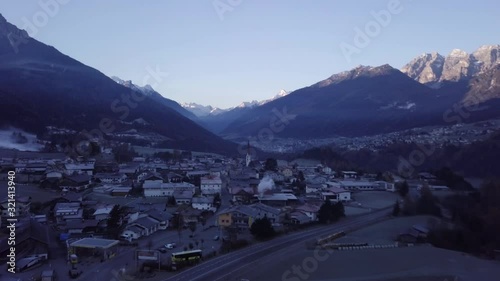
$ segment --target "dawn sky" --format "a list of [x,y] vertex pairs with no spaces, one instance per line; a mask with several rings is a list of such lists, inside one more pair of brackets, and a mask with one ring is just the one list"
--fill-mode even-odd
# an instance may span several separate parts
[[[33,37],[90,66],[109,76],[117,76],[140,85],[151,68],[170,73],[154,88],[163,95],[179,102],[195,102],[224,108],[234,106],[244,101],[268,99],[278,93],[281,88],[290,91],[310,85],[338,72],[350,69],[358,65],[379,65],[387,63],[399,68],[421,53],[436,51],[446,55],[455,47],[470,52],[485,44],[500,44],[499,18],[500,3],[494,0],[478,1],[385,0],[347,1],[320,0],[316,1],[282,0],[214,0],[131,1],[117,0],[101,1],[51,0],[29,1],[8,0],[0,2],[0,13],[10,22],[21,28],[28,28],[25,19],[36,27],[36,31],[28,30]],[[354,39],[356,33],[355,28],[368,29],[368,41],[357,45]],[[387,21],[375,24],[374,13],[383,10],[392,17]],[[358,48],[348,59],[341,50],[341,44]],[[51,8],[45,12],[42,3],[52,3]],[[46,24],[38,24],[44,19],[42,14],[48,15]]]

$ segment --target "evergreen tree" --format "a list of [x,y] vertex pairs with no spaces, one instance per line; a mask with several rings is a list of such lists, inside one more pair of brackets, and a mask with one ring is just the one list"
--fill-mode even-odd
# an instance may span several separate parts
[[400,206],[398,201],[396,201],[394,205],[392,215],[394,216],[398,216],[401,210],[400,211]]
[[401,195],[404,199],[409,192],[409,186],[407,182],[405,181],[402,183],[398,183],[396,184],[396,188],[399,193]]
[[326,200],[321,206],[318,212],[318,221],[321,223],[328,223],[330,222],[331,214],[331,207],[332,209],[331,202],[328,200]]
[[264,217],[260,219],[256,219],[252,224],[250,230],[251,234],[257,239],[262,240],[272,238],[276,234],[271,222],[267,217],[268,216],[264,216]]

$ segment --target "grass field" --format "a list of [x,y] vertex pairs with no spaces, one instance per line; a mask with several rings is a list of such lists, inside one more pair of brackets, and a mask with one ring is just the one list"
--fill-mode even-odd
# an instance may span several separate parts
[[357,243],[380,244],[393,244],[398,234],[402,233],[416,224],[427,225],[428,221],[435,218],[428,216],[415,216],[413,217],[401,217],[382,222],[347,234],[347,235],[334,241],[337,243]]
[[[500,274],[500,262],[483,260],[461,253],[432,247],[427,245],[401,248],[355,250],[345,251],[335,251],[329,254],[325,251],[321,252],[322,260],[315,259],[314,250],[306,250],[302,244],[301,246],[286,247],[272,255],[261,259],[240,269],[233,273],[230,280],[239,280],[246,279],[251,280],[274,281],[278,280],[287,281],[298,281],[302,280],[317,281],[461,281],[498,281]],[[298,267],[301,271],[301,277],[294,272]]]
[[[134,150],[139,154],[145,156],[151,156],[159,152],[168,152],[173,153],[175,149],[159,148],[155,148],[139,146],[133,146]],[[221,156],[219,155],[214,153],[196,152],[192,152],[192,155],[195,156],[209,155],[212,156]],[[178,150],[181,151],[183,150]]]

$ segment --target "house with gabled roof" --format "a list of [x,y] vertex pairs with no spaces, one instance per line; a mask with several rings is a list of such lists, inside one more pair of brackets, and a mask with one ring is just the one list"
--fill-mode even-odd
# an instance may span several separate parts
[[120,184],[124,182],[128,179],[126,175],[122,173],[116,172],[118,173],[98,173],[94,175],[94,179],[99,182],[103,183],[112,184]]
[[159,224],[158,229],[160,230],[164,230],[168,228],[170,224],[170,222],[173,216],[172,215],[172,214],[165,212],[163,212],[153,208],[145,212],[149,217],[154,219],[155,220],[159,221]]
[[291,224],[305,224],[311,222],[310,217],[308,217],[305,213],[298,211],[294,211],[289,214]]
[[246,187],[232,187],[230,190],[230,195],[231,193],[233,202],[239,202],[245,204],[247,204],[251,202],[253,197],[256,193],[254,188]]
[[295,208],[295,212],[299,212],[304,214],[309,218],[309,222],[316,221],[317,221],[317,215],[320,208],[320,206],[319,205],[309,204],[306,203],[306,204],[299,206]]
[[115,205],[114,204],[112,205],[100,206],[94,211],[93,215],[94,219],[99,221],[103,220],[107,220],[109,217],[112,210]]
[[248,206],[258,211],[257,212],[257,218],[260,218],[267,217],[273,224],[282,222],[284,215],[284,214],[280,209],[269,206],[259,202]]
[[86,174],[75,174],[77,175],[64,176],[59,185],[60,189],[65,189],[79,191],[88,188],[91,182],[91,176]]

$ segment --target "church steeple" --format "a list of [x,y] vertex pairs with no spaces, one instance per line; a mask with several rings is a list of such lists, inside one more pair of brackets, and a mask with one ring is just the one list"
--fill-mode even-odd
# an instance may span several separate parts
[[250,145],[249,140],[247,146],[246,162],[246,167],[249,167],[251,160],[250,149]]

